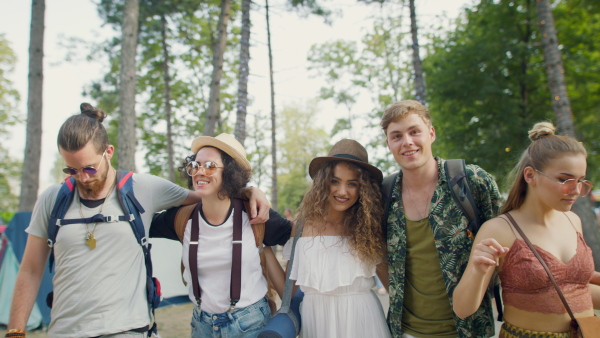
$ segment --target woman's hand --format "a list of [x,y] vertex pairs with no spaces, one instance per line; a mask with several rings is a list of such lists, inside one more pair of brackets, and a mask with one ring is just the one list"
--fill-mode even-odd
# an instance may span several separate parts
[[499,258],[507,254],[509,250],[509,248],[501,246],[494,238],[486,238],[475,245],[471,256],[471,260],[475,271],[483,275],[485,275],[491,269],[489,268],[495,269],[495,267],[499,265]]

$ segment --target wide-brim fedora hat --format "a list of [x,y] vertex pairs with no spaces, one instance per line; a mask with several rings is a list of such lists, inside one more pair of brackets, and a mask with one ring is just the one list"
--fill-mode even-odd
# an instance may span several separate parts
[[242,144],[230,134],[223,133],[215,137],[207,136],[201,136],[197,137],[192,141],[191,148],[192,152],[195,154],[202,148],[208,146],[219,149],[231,156],[242,168],[250,170],[252,169],[250,163],[246,157],[246,152]]
[[365,148],[358,141],[347,139],[343,139],[335,144],[331,149],[327,157],[317,157],[312,160],[309,166],[309,174],[312,179],[322,167],[330,162],[339,161],[349,162],[358,166],[366,170],[372,174],[379,184],[381,184],[383,177],[382,172],[377,168],[368,163],[368,154]]

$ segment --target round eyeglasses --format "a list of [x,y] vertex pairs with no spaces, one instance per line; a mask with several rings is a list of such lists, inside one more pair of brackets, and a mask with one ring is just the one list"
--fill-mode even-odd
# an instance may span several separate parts
[[569,179],[563,180],[559,180],[552,177],[534,168],[533,169],[537,172],[542,175],[562,185],[561,192],[565,195],[570,195],[575,188],[579,188],[579,195],[583,197],[589,194],[593,187],[592,181],[584,180]]
[[224,167],[218,167],[217,163],[210,161],[205,162],[203,166],[198,161],[189,161],[186,166],[186,171],[189,176],[193,176],[197,174],[200,169],[202,174],[209,177],[215,174],[217,169],[221,169]]
[[[93,175],[97,173],[97,172],[100,168],[106,153],[106,150],[105,150],[99,163],[97,167],[99,168],[95,168],[94,166],[88,166],[80,168],[82,172],[89,175]],[[72,168],[70,167],[66,167],[61,170],[65,173],[69,175],[74,176],[78,173],[78,169]]]

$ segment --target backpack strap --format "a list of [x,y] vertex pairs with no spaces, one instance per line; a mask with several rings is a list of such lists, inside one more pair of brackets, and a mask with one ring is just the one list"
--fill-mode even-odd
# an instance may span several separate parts
[[191,217],[193,212],[196,208],[197,204],[191,204],[189,205],[181,206],[176,213],[174,221],[174,229],[181,243],[183,242],[183,238],[186,226],[188,221]]
[[150,306],[153,322],[149,330],[149,335],[157,333],[157,325],[154,319],[155,310],[160,303],[162,296],[160,284],[157,278],[153,277],[153,267],[151,257],[151,243],[149,243],[141,215],[145,210],[134,195],[133,186],[133,171],[123,171],[119,170],[116,172],[117,186],[117,194],[120,205],[126,215],[127,220],[130,225],[138,243],[141,247],[144,255],[146,270],[146,290],[147,300]]
[[51,249],[49,260],[49,272],[53,272],[54,256],[54,245],[56,241],[56,238],[64,217],[73,199],[75,188],[75,179],[72,177],[67,177],[59,189],[50,217],[47,230],[48,236],[47,244]]
[[456,203],[461,209],[468,221],[467,234],[473,240],[482,223],[483,218],[480,211],[475,202],[469,186],[469,180],[466,171],[464,159],[452,159],[450,160],[446,160],[444,164],[447,182]]
[[[267,286],[268,290],[266,295],[272,315],[277,311],[276,300],[275,294],[276,294],[275,288],[273,283],[268,272],[266,255],[264,251],[263,244],[266,228],[266,223],[259,223],[257,224],[251,224],[255,240],[255,244],[259,252],[260,259],[260,263],[263,275],[267,282]],[[245,210],[247,211],[250,210],[249,203],[247,200],[243,200]]]
[[[466,168],[464,159],[451,159],[445,161],[444,166],[447,181],[453,197],[456,203],[461,209],[468,221],[467,234],[470,239],[473,240],[483,222],[484,218],[480,210],[477,205],[471,192],[468,175],[466,173]],[[502,321],[503,315],[502,304],[498,277],[494,276],[492,279],[494,282],[490,284],[488,292],[492,292],[495,300],[498,316],[498,321]]]

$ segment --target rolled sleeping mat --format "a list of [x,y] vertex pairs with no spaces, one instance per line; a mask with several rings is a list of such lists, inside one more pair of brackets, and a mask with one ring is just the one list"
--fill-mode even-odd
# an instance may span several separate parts
[[[302,291],[298,288],[296,294],[292,297],[290,305],[290,311],[286,313],[276,313],[270,320],[263,330],[258,336],[258,338],[294,338],[298,336],[301,325],[300,306],[304,295]],[[294,316],[298,324],[298,329],[295,328],[294,320],[289,316]]]

